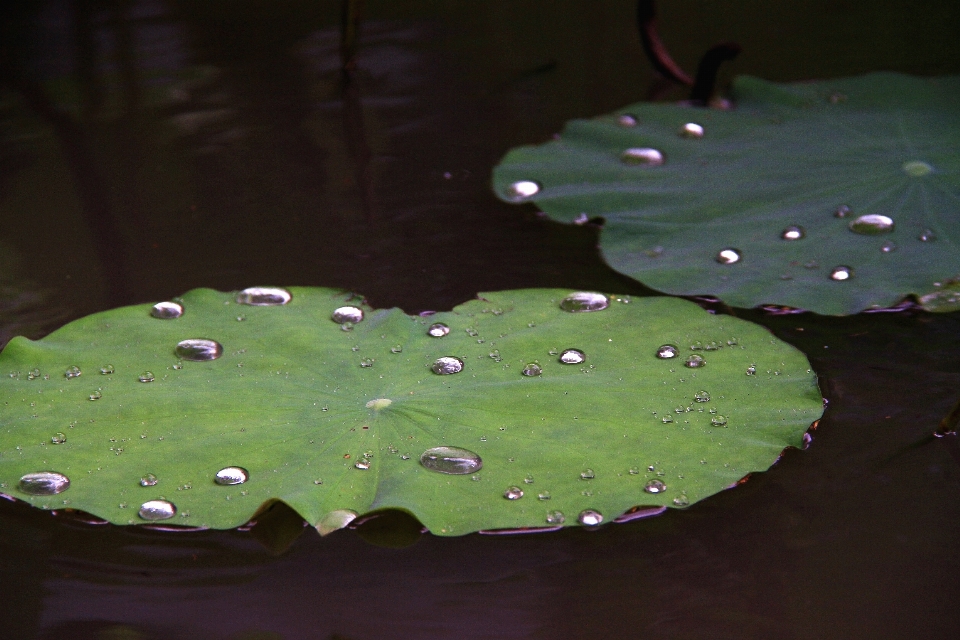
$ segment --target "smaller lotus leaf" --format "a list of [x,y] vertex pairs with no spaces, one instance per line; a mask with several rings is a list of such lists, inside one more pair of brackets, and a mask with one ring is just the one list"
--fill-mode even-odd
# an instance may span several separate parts
[[828,314],[850,314],[872,307],[889,307],[909,295],[926,294],[938,283],[960,275],[960,77],[922,78],[876,72],[857,78],[780,85],[749,77],[739,77],[733,85],[734,110],[723,111],[668,104],[640,103],[596,119],[570,121],[557,141],[511,150],[494,172],[494,188],[501,198],[513,202],[531,201],[556,220],[567,222],[604,217],[600,245],[604,258],[615,269],[661,291],[679,295],[714,294],[733,306],[786,305]]
[[[669,298],[621,298],[554,290],[522,290],[486,294],[451,311],[423,317],[369,308],[351,294],[323,288],[292,288],[286,304],[237,304],[238,296],[199,288],[177,300],[183,313],[152,315],[150,304],[120,308],[79,319],[37,342],[15,337],[0,356],[0,491],[46,509],[75,508],[119,524],[155,521],[218,528],[236,527],[281,499],[324,533],[343,527],[364,513],[390,508],[414,514],[437,535],[459,535],[479,530],[576,524],[581,513],[588,524],[609,521],[637,506],[653,509],[690,504],[732,485],[751,471],[767,469],[786,446],[800,446],[805,430],[822,413],[821,396],[805,356],[758,326],[732,317],[711,315],[690,302]],[[239,299],[281,302],[283,297],[256,294]],[[675,358],[656,357],[663,345],[675,345]]]

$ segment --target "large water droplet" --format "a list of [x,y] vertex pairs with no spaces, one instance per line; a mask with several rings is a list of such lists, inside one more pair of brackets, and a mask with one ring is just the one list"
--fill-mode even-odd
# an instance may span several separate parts
[[785,240],[798,240],[805,237],[805,230],[799,226],[787,226],[781,234],[781,238]]
[[678,132],[681,137],[693,139],[698,139],[704,136],[704,127],[694,122],[688,122],[683,125]]
[[565,517],[562,511],[556,510],[548,511],[546,515],[546,522],[550,524],[557,525],[565,523]]
[[572,312],[588,312],[597,311],[605,309],[609,306],[609,299],[603,294],[592,292],[576,292],[565,297],[560,303],[560,308],[565,311]]
[[603,517],[601,513],[592,509],[588,509],[581,512],[578,516],[578,521],[581,525],[590,527],[599,525],[603,522]]
[[741,260],[742,256],[741,252],[737,249],[733,248],[726,248],[719,251],[715,257],[715,259],[719,264],[728,265],[737,263]]
[[840,265],[832,269],[829,275],[830,279],[837,281],[845,281],[849,279],[853,276],[853,272],[851,268],[847,266]]
[[538,376],[542,374],[542,368],[539,364],[535,363],[527,363],[524,367],[521,373],[525,376],[532,377]]
[[148,486],[155,486],[158,482],[157,476],[151,473],[148,473],[142,476],[139,482],[141,486],[147,487]]
[[80,368],[76,366],[71,366],[66,369],[64,373],[64,377],[68,379],[79,377],[82,373]]
[[524,493],[519,487],[515,486],[510,486],[503,494],[505,499],[512,500],[517,500],[523,497]]
[[442,337],[448,335],[450,332],[450,328],[446,325],[442,323],[433,323],[428,329],[427,333],[432,337]]
[[534,181],[526,180],[522,180],[513,183],[509,186],[505,194],[507,199],[517,202],[527,199],[537,194],[541,189],[541,185]]
[[155,375],[150,371],[144,371],[138,376],[138,380],[142,383],[147,383],[155,381]]
[[655,494],[661,493],[667,489],[666,485],[660,480],[656,479],[652,479],[647,482],[644,486],[644,491],[648,493]]
[[449,446],[440,446],[426,450],[420,457],[420,463],[427,469],[441,473],[456,475],[466,475],[479,471],[482,467],[482,461],[479,455],[467,449]]
[[277,306],[287,304],[292,298],[291,292],[280,288],[256,287],[252,287],[242,290],[237,296],[236,303],[254,306]]
[[209,361],[217,359],[222,355],[223,351],[222,345],[215,341],[207,339],[198,338],[184,340],[179,342],[176,347],[175,352],[178,358],[190,361]]
[[892,232],[896,226],[893,219],[887,216],[876,214],[869,214],[860,216],[850,222],[848,226],[851,231],[863,235],[875,235]]
[[708,392],[704,390],[696,392],[694,398],[695,402],[701,403],[710,402],[710,396]]
[[155,304],[150,311],[150,315],[155,318],[162,319],[173,319],[181,317],[184,311],[182,305],[178,304],[178,303],[166,301]]
[[706,363],[705,359],[701,356],[697,354],[694,354],[687,357],[684,363],[685,366],[689,368],[697,368],[704,367]]
[[355,324],[363,320],[364,316],[362,309],[352,306],[343,306],[334,310],[331,317],[334,322],[341,324],[350,323]]
[[620,158],[624,164],[633,165],[658,166],[663,164],[665,159],[662,152],[653,148],[629,148],[621,153]]
[[679,353],[678,349],[675,345],[666,344],[659,347],[656,353],[656,357],[662,359],[669,359],[677,357]]
[[51,471],[40,471],[42,472],[29,473],[22,476],[18,485],[19,490],[26,494],[39,496],[54,495],[61,493],[69,488],[70,484],[69,478],[63,474]]
[[176,513],[176,508],[173,503],[166,500],[158,500],[145,501],[140,507],[138,514],[143,520],[154,521],[165,520],[173,517]]
[[581,351],[577,349],[566,349],[559,355],[559,361],[564,364],[582,364],[585,360],[585,354]]
[[215,474],[214,482],[219,485],[236,485],[245,483],[249,477],[247,470],[241,467],[230,466],[221,469]]
[[934,171],[934,167],[926,162],[920,161],[907,161],[902,166],[902,170],[908,175],[912,177],[923,177]]
[[462,360],[453,356],[445,356],[437,359],[433,364],[431,368],[433,372],[439,375],[448,375],[458,373],[462,371],[464,364]]
[[617,117],[617,122],[620,126],[627,127],[633,127],[637,125],[638,121],[636,117],[630,114],[622,114]]
[[716,415],[711,418],[711,425],[719,427],[726,426],[727,424],[727,420],[725,416],[721,415]]

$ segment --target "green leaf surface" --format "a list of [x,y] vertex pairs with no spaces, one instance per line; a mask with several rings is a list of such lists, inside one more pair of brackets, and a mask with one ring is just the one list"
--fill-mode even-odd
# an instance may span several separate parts
[[[661,291],[679,295],[714,294],[733,306],[786,305],[828,314],[850,314],[872,307],[889,307],[911,294],[925,294],[960,271],[960,77],[918,78],[890,73],[875,73],[856,78],[780,85],[750,77],[739,77],[732,88],[736,109],[725,111],[670,104],[640,103],[596,119],[570,121],[557,141],[512,149],[494,171],[494,188],[504,201],[531,201],[557,221],[571,222],[604,217],[600,245],[604,258],[615,269]],[[850,230],[853,221],[864,215],[885,216],[893,221],[892,231],[865,235]],[[648,163],[636,152],[633,165],[620,158],[627,149],[654,149],[662,152],[663,164]],[[717,261],[723,249],[736,249],[742,258],[730,265]],[[853,274],[843,281],[831,278],[836,267],[848,267]],[[794,226],[802,228],[802,239],[783,239],[784,231]],[[681,131],[687,122],[702,125],[702,137]],[[527,181],[538,183],[539,191],[517,189],[513,185]],[[841,206],[850,209],[843,218],[836,215]]]
[[[150,304],[119,308],[77,320],[41,340],[13,339],[0,356],[0,491],[45,509],[76,508],[116,523],[142,523],[140,505],[163,498],[177,507],[172,523],[219,528],[236,527],[280,499],[325,533],[347,525],[355,515],[388,508],[411,512],[437,535],[459,535],[479,530],[547,526],[547,512],[563,512],[565,525],[575,525],[581,512],[595,509],[606,523],[635,507],[684,506],[724,489],[751,472],[768,468],[786,446],[801,446],[804,433],[823,411],[816,380],[804,355],[756,325],[731,317],[711,315],[690,302],[668,298],[611,298],[607,309],[570,313],[559,306],[569,290],[526,290],[492,293],[431,317],[410,316],[397,309],[371,310],[349,293],[324,288],[291,288],[292,300],[284,306],[238,305],[237,295],[200,288],[183,295],[180,318],[152,318]],[[439,446],[464,448],[482,457],[482,469],[462,475],[440,473],[419,462],[422,453]],[[30,495],[20,482],[23,475],[47,471],[69,477],[69,488],[55,495]],[[222,356],[208,362],[177,359],[177,343],[198,337],[222,344]],[[364,309],[364,319],[352,325],[333,321],[334,311],[346,304]],[[243,484],[217,485],[217,472],[233,465],[249,475]],[[442,376],[433,371],[442,356],[462,359],[462,372]],[[586,359],[577,365],[559,362],[565,348],[578,348]],[[655,355],[664,343],[678,346],[678,357],[662,360]],[[434,322],[450,327],[445,337],[427,335]],[[699,354],[706,366],[687,368],[685,358]],[[504,498],[513,486],[524,495],[514,500]],[[695,401],[702,390],[710,400]]]

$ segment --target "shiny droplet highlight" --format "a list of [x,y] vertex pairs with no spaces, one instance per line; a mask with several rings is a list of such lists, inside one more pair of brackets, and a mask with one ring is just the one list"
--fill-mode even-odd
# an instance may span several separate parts
[[846,281],[853,277],[853,270],[847,266],[841,265],[833,268],[829,274],[829,278],[836,281]]
[[243,484],[248,480],[249,474],[247,470],[241,467],[231,466],[220,469],[214,476],[214,483],[225,486]]
[[464,364],[461,359],[453,356],[444,356],[437,359],[431,367],[432,371],[439,375],[449,375],[458,373],[462,371]]
[[448,335],[450,332],[450,328],[446,325],[442,323],[434,323],[429,327],[427,332],[429,336],[434,337],[442,337]]
[[725,265],[729,265],[737,263],[741,260],[742,256],[741,252],[737,249],[733,248],[725,248],[718,252],[715,257],[716,262]]
[[584,362],[586,358],[584,353],[577,349],[566,349],[559,355],[559,361],[564,364],[580,364]]
[[42,472],[29,473],[22,476],[19,481],[18,487],[21,492],[31,495],[42,496],[55,495],[67,490],[70,485],[70,479],[65,475],[57,472],[49,471],[40,471]]
[[518,486],[512,486],[507,488],[503,494],[505,499],[512,500],[517,500],[523,497],[524,493]]
[[150,311],[150,315],[155,318],[162,319],[173,319],[181,317],[184,311],[182,305],[174,302],[167,301],[154,304]]
[[601,513],[592,509],[588,509],[582,511],[578,516],[578,523],[584,526],[591,527],[596,526],[602,523],[603,517]]
[[887,216],[876,214],[869,214],[860,216],[850,222],[848,226],[851,231],[863,235],[875,235],[889,233],[894,230],[895,226],[893,219]]
[[677,347],[669,344],[666,344],[659,347],[656,352],[656,357],[660,359],[670,359],[675,358],[679,355],[679,351]]
[[799,240],[804,238],[806,234],[802,226],[788,226],[781,232],[781,239],[790,241]]
[[288,304],[292,298],[291,293],[285,289],[264,287],[250,287],[240,292],[236,298],[236,303],[254,306],[278,306]]
[[465,475],[474,473],[482,468],[483,463],[479,455],[467,449],[449,446],[440,446],[426,450],[420,457],[420,464],[430,470],[435,472],[453,475]]
[[330,318],[335,322],[342,325],[348,323],[355,324],[360,322],[363,320],[364,316],[363,310],[354,306],[343,306],[334,310]]
[[542,373],[542,368],[539,364],[535,363],[527,363],[521,371],[522,375],[530,377],[540,376]]
[[507,199],[516,202],[525,200],[537,194],[542,188],[540,184],[534,181],[526,180],[521,180],[513,183],[508,187],[505,195]]
[[609,305],[609,299],[603,294],[592,292],[576,292],[565,297],[560,303],[560,308],[565,311],[570,312],[591,312],[606,309]]
[[153,521],[165,520],[173,517],[176,513],[176,508],[174,504],[166,500],[162,500],[158,499],[145,502],[141,506],[138,512],[139,517],[144,520]]
[[688,122],[681,126],[678,133],[681,137],[693,139],[701,139],[704,135],[704,127],[699,124],[691,122]]
[[658,166],[663,164],[665,160],[663,153],[657,149],[651,148],[628,148],[621,153],[620,160],[625,164],[633,166]]
[[223,352],[223,347],[217,341],[201,338],[182,340],[175,347],[175,353],[177,357],[183,360],[194,361],[210,361],[219,358]]

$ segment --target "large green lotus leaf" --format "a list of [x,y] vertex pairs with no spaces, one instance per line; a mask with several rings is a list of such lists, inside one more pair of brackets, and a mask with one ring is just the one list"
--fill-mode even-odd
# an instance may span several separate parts
[[[828,314],[844,314],[893,305],[910,294],[935,294],[944,282],[960,274],[960,77],[918,78],[889,73],[876,73],[856,78],[780,85],[749,77],[739,77],[732,86],[736,109],[725,111],[644,102],[595,119],[570,121],[557,141],[512,149],[494,171],[494,189],[507,201],[532,201],[556,220],[568,222],[602,216],[606,221],[599,240],[603,256],[614,269],[670,294],[718,296],[733,306],[786,305]],[[881,225],[853,225],[876,234],[856,233],[849,228],[861,216],[885,216],[894,226],[884,232]],[[728,265],[717,260],[722,249],[735,249],[741,259]],[[632,159],[620,157],[627,149],[650,149]],[[847,267],[846,277],[833,275],[836,267]],[[687,122],[702,126],[702,137],[694,127],[682,129]],[[663,154],[659,165],[652,149]],[[803,230],[784,234],[792,226]]]
[[[284,306],[238,305],[237,295],[199,288],[182,296],[183,315],[169,319],[152,318],[150,304],[120,308],[77,320],[41,340],[13,339],[0,356],[0,491],[45,509],[76,508],[116,523],[139,523],[141,504],[162,498],[177,507],[176,524],[224,528],[244,524],[262,506],[281,499],[324,532],[345,525],[353,515],[388,508],[410,511],[437,535],[458,535],[478,530],[546,526],[548,512],[563,512],[566,525],[574,525],[583,510],[596,510],[608,522],[636,506],[684,506],[730,486],[750,472],[768,468],[786,446],[800,446],[806,429],[823,411],[816,380],[804,355],[758,326],[732,317],[711,315],[688,301],[666,298],[612,298],[605,310],[569,312],[559,307],[568,290],[523,290],[485,294],[450,311],[425,318],[365,307],[351,294],[324,288],[291,288],[292,300]],[[461,475],[440,473],[420,463],[423,452],[441,446],[464,448],[482,458],[482,469]],[[222,345],[222,356],[210,361],[178,360],[175,350],[180,340],[210,338]],[[20,478],[36,472],[54,472],[69,477],[69,488],[55,495],[30,495]],[[342,305],[358,305],[366,316],[350,328],[331,319]],[[225,486],[215,483],[216,473],[231,465],[247,471],[246,483]],[[462,372],[440,376],[432,368],[442,356],[462,359]],[[563,364],[559,358],[570,347],[586,355],[582,364]],[[678,357],[663,360],[655,354],[665,343],[678,346]],[[689,369],[683,362],[690,355],[700,355],[706,366]],[[427,335],[434,322],[450,327],[445,337]],[[512,486],[522,497],[506,499]]]

